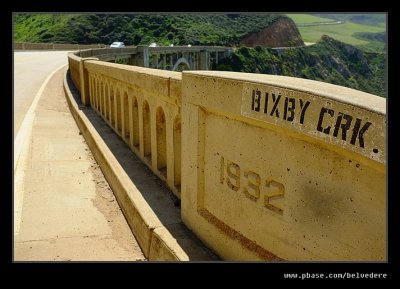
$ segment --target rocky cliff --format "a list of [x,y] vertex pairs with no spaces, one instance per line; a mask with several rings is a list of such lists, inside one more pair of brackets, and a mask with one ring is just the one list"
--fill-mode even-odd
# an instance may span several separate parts
[[252,33],[248,35],[241,39],[241,44],[250,47],[260,46],[265,47],[280,47],[303,46],[304,43],[297,28],[295,24],[291,19],[282,17],[273,22],[272,24],[258,32]]

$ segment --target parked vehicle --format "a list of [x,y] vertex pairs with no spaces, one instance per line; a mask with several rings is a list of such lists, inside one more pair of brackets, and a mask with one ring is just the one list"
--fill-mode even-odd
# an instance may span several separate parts
[[157,43],[154,42],[150,44],[149,47],[158,47]]
[[124,42],[113,42],[110,46],[110,48],[121,48],[125,47],[125,46]]

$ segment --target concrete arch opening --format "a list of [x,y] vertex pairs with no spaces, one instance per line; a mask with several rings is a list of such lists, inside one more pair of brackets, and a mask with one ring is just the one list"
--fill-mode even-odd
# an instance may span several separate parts
[[90,95],[89,96],[90,101],[90,105],[93,109],[93,104],[94,88],[94,79],[91,75],[90,77],[89,82],[90,83],[89,87],[89,91]]
[[114,90],[112,86],[110,84],[110,121],[111,125],[115,130],[115,111],[114,109],[115,105]]
[[132,101],[133,104],[132,109],[132,129],[131,133],[132,141],[132,146],[138,147],[139,145],[139,116],[138,103],[136,97],[134,97]]
[[96,108],[99,113],[100,113],[100,83],[99,79],[96,79]]
[[96,99],[97,95],[97,80],[94,76],[93,81],[93,99],[92,108],[96,110],[97,109],[96,107],[97,103]]
[[94,80],[94,95],[93,93],[94,97],[93,108],[98,111],[98,110],[97,106],[98,102],[97,98],[99,97],[99,81],[96,77]]
[[180,192],[181,184],[181,119],[179,114],[175,119],[173,129],[173,135],[174,157],[174,184],[177,189],[178,192]]
[[167,176],[167,156],[166,147],[167,149],[166,140],[166,121],[165,114],[162,108],[158,107],[156,115],[156,130],[157,152],[157,168],[166,178]]
[[97,83],[96,88],[97,89],[96,96],[96,105],[97,111],[101,114],[100,110],[101,108],[100,103],[101,103],[100,99],[101,95],[100,83],[100,79],[97,79]]
[[108,88],[107,83],[108,82],[104,81],[103,86],[103,110],[104,120],[107,120],[107,116],[108,108],[107,104],[108,102]]
[[116,130],[119,135],[123,138],[122,131],[122,120],[123,122],[121,111],[121,95],[119,89],[117,89],[116,92]]
[[128,95],[126,91],[124,92],[123,101],[123,121],[124,127],[123,125],[124,131],[123,133],[125,138],[126,143],[129,143],[130,135],[129,115],[129,109]]
[[96,106],[99,114],[101,115],[101,94],[100,79],[97,79],[97,98],[96,100],[97,104]]
[[182,58],[184,57],[180,58],[179,58],[173,67],[172,71],[176,71],[191,70],[190,65],[186,58]]
[[109,87],[107,83],[105,85],[105,116],[106,120],[109,120],[110,114],[110,106],[109,91]]
[[149,105],[147,101],[144,101],[143,106],[143,149],[144,157],[146,157],[151,163],[151,137],[150,110]]
[[100,112],[103,117],[105,116],[104,109],[105,108],[104,103],[104,86],[102,81],[100,81]]
[[92,77],[91,82],[91,91],[90,95],[91,101],[90,99],[90,104],[93,110],[94,106],[95,98],[95,81],[94,77]]

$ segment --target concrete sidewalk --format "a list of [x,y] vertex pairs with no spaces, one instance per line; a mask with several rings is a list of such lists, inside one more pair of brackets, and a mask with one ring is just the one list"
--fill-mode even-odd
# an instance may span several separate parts
[[63,77],[66,68],[56,73],[44,90],[37,107],[28,151],[21,156],[16,173],[15,183],[20,182],[21,186],[17,186],[14,194],[15,202],[21,205],[15,216],[14,249],[14,261],[127,261],[146,260],[126,221],[110,188],[71,115],[63,92]]
[[81,99],[69,73],[65,75],[64,87],[70,110],[89,147],[104,173],[137,240],[145,256],[151,261],[220,261],[219,257],[202,243],[200,239],[185,226],[181,218],[180,201],[172,192],[139,158],[130,148],[114,131],[95,110],[87,106],[82,105]]

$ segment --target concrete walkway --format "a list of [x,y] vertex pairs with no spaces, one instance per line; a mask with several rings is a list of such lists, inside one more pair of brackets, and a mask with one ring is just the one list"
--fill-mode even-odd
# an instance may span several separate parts
[[63,91],[63,77],[66,67],[56,73],[45,88],[36,108],[32,133],[28,149],[22,153],[15,174],[15,183],[14,199],[15,203],[14,246],[14,261],[125,261],[146,260],[126,221],[110,188],[84,140],[69,110]]
[[106,177],[116,196],[128,222],[142,249],[149,261],[220,261],[219,257],[203,244],[183,223],[181,218],[180,201],[168,188],[136,155],[129,147],[113,130],[93,108],[82,105],[79,93],[73,84],[69,73],[65,79],[65,84],[66,97],[72,114],[76,121],[94,156],[104,172]]
[[14,89],[13,93],[14,97],[13,99],[14,109],[14,139],[17,134],[24,118],[42,84],[51,72],[63,65],[67,64],[67,59],[68,51],[14,51]]

